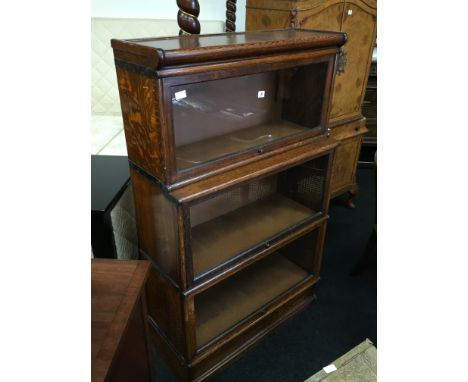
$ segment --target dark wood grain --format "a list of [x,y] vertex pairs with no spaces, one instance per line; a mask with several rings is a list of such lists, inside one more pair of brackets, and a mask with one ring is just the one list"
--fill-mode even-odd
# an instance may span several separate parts
[[177,16],[178,26],[179,24],[180,30],[179,35],[190,34],[200,34],[200,23],[198,18],[200,11],[200,6],[198,0],[177,0],[177,4],[179,8]]
[[148,313],[151,318],[166,335],[168,340],[172,345],[185,359],[189,359],[189,355],[187,351],[187,345],[186,334],[187,330],[184,324],[184,305],[187,303],[184,298],[171,284],[167,283],[164,277],[153,266],[149,276],[147,287]]
[[145,253],[167,274],[179,285],[181,282],[183,273],[179,267],[179,254],[178,211],[176,205],[165,192],[163,187],[148,180],[144,175],[132,168],[130,170],[135,206],[135,214],[138,230],[138,234],[139,248]]
[[91,351],[92,381],[125,381],[130,372],[134,381],[150,381],[147,337],[146,308],[144,297],[144,287],[149,270],[149,263],[145,261],[134,261],[91,259]]
[[226,32],[235,32],[236,28],[236,23],[235,25],[236,19],[236,6],[237,0],[227,0],[226,3]]

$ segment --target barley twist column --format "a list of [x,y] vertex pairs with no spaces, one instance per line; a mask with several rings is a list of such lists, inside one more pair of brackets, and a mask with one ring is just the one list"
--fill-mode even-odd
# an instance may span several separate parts
[[177,17],[178,24],[180,28],[179,35],[188,34],[200,34],[200,24],[198,18],[200,12],[200,8],[198,0],[177,0],[177,4],[179,8],[178,12]]
[[226,32],[235,32],[236,28],[235,22],[236,20],[236,6],[237,0],[227,0],[226,3]]

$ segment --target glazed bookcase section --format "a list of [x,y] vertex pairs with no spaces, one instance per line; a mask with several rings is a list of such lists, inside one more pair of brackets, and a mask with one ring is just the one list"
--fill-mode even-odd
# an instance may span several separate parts
[[231,332],[246,324],[250,321],[254,321],[268,312],[270,306],[281,299],[300,285],[307,283],[314,283],[318,280],[318,276],[315,272],[319,259],[316,255],[318,229],[315,230],[286,246],[269,256],[255,263],[251,266],[209,289],[195,295],[194,300],[195,337],[198,351],[202,351],[214,343],[222,341]]
[[190,228],[189,239],[186,246],[187,256],[191,258],[193,279],[197,280],[201,277],[214,273],[233,262],[260,252],[271,251],[270,247],[279,246],[297,232],[304,231],[320,218],[324,216],[324,196],[326,180],[325,176],[329,162],[328,155],[307,162],[229,190],[216,194],[211,198],[194,203],[189,208]]
[[183,297],[171,286],[166,283],[164,278],[154,267],[150,274],[147,287],[148,305],[148,312],[152,326],[165,337],[166,341],[175,352],[192,364],[200,362],[207,353],[219,353],[239,342],[242,344],[252,335],[248,332],[259,327],[266,327],[268,322],[285,319],[292,312],[301,307],[296,300],[301,299],[304,303],[312,301],[313,288],[319,279],[325,221],[307,234],[281,248],[270,255],[253,263],[231,276],[216,282],[208,287],[187,291]]
[[170,86],[172,122],[175,142],[176,170],[182,172],[194,167],[251,150],[265,149],[268,145],[280,143],[288,138],[323,133],[325,109],[324,97],[329,61],[319,63],[272,71],[198,82],[186,83]]
[[180,37],[176,38],[126,40],[112,40],[129,159],[133,163],[172,189],[218,172],[256,160],[261,155],[273,155],[290,146],[302,144],[306,139],[325,134],[328,126],[329,104],[337,54],[347,37],[344,33],[295,30],[291,30]]
[[[226,277],[252,262],[269,255],[294,240],[308,233],[328,218],[328,188],[331,165],[336,142],[330,138],[320,138],[321,142],[314,142],[285,153],[278,158],[264,159],[259,165],[255,163],[173,191],[169,190],[155,179],[133,166],[130,170],[134,195],[140,252],[181,288],[195,288],[220,277]],[[313,153],[314,146],[320,146],[325,152]]]

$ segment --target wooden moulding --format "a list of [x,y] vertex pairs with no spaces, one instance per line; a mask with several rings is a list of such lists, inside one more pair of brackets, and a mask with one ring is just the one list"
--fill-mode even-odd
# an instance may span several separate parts
[[303,141],[278,150],[273,153],[266,153],[262,154],[262,159],[256,158],[244,162],[243,166],[229,167],[225,168],[224,173],[213,172],[197,179],[199,181],[187,182],[182,182],[172,187],[171,195],[182,203],[188,203],[208,196],[216,192],[230,188],[248,181],[274,172],[278,172],[300,164],[331,152],[339,143],[333,139],[328,137],[319,137],[317,138]]
[[192,64],[251,57],[258,57],[264,55],[331,47],[339,47],[346,42],[346,34],[335,32],[326,32],[289,29],[291,30],[282,30],[247,33],[243,32],[205,35],[189,35],[177,37],[159,38],[151,38],[124,40],[112,39],[111,44],[114,50],[114,55],[116,59],[152,70],[172,66]]

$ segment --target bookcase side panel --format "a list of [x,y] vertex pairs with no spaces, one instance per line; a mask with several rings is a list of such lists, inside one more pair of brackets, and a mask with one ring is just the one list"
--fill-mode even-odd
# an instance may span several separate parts
[[147,298],[148,314],[150,318],[151,326],[156,325],[160,334],[170,346],[179,358],[188,359],[186,340],[187,341],[184,313],[184,304],[186,301],[180,293],[152,266],[147,284],[146,293]]
[[131,167],[130,171],[134,197],[139,246],[140,251],[150,258],[155,265],[164,273],[170,277],[177,285],[180,285],[182,271],[179,266],[179,241],[177,207],[175,203],[166,196],[160,186],[156,184],[140,173]]
[[164,168],[166,167],[164,162],[161,128],[162,119],[160,109],[160,100],[161,96],[157,80],[130,69],[124,68],[117,65],[116,68],[122,113],[128,156],[131,161],[149,173],[163,180],[165,176]]

